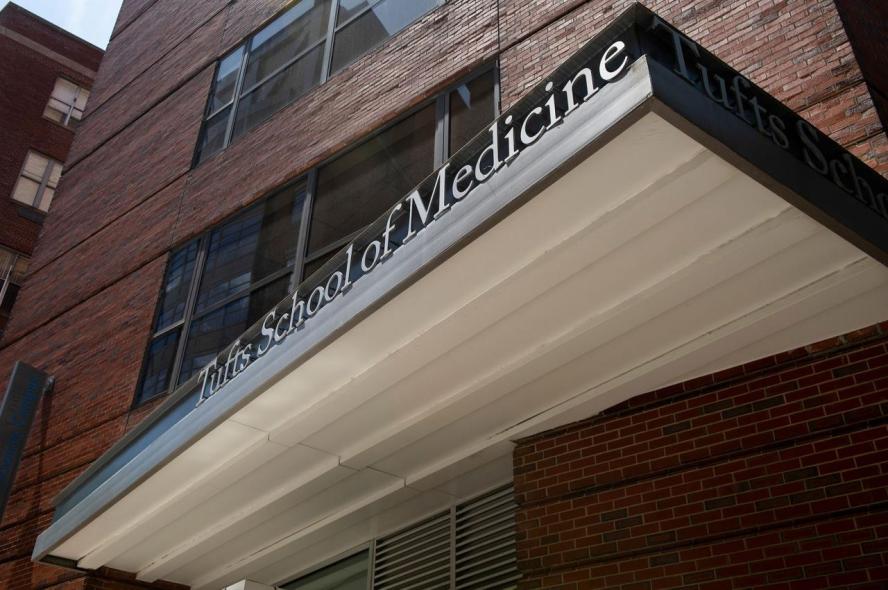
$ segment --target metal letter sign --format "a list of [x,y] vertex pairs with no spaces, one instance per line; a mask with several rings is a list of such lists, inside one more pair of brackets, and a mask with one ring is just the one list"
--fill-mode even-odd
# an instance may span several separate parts
[[2,517],[31,424],[34,418],[39,400],[52,381],[49,375],[25,363],[17,362],[10,378],[0,409],[0,517]]

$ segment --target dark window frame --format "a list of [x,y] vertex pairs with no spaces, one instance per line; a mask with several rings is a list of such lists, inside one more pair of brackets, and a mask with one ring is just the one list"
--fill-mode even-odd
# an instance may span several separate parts
[[[252,293],[290,273],[289,291],[291,292],[306,278],[305,271],[309,265],[337,252],[347,245],[363,228],[323,246],[315,252],[308,253],[312,209],[317,193],[318,171],[326,165],[387,131],[431,105],[435,106],[436,122],[435,127],[433,167],[429,174],[441,167],[450,155],[449,127],[450,96],[453,91],[483,76],[492,74],[493,90],[493,120],[500,114],[500,80],[497,60],[483,64],[461,79],[440,89],[434,96],[401,113],[395,118],[317,164],[294,179],[271,190],[263,197],[211,226],[197,236],[169,250],[163,281],[158,290],[156,308],[152,318],[152,329],[144,352],[132,406],[133,410],[152,400],[164,397],[180,385],[179,376],[185,355],[190,327],[194,320],[208,315],[234,301]],[[208,253],[210,237],[215,231],[234,220],[252,207],[259,207],[266,201],[286,190],[303,191],[302,202],[296,248],[293,263],[206,307],[198,312],[196,308],[198,295]],[[181,318],[155,330],[161,310],[161,304],[171,254],[188,246],[194,240],[198,240],[198,249],[185,302],[185,309]],[[176,330],[180,332],[167,389],[146,397],[141,394],[149,359],[150,346],[158,339]]]
[[[366,48],[364,52],[357,55],[350,61],[345,63],[337,72],[332,72],[333,46],[336,34],[346,26],[367,13],[384,0],[373,0],[359,13],[354,15],[340,25],[335,25],[341,0],[330,0],[329,15],[325,33],[315,42],[244,90],[243,86],[254,40],[260,34],[270,25],[287,12],[294,9],[298,3],[291,4],[264,22],[261,28],[254,31],[242,42],[225,52],[223,56],[216,60],[213,79],[203,113],[202,122],[192,159],[192,168],[199,166],[203,162],[228,148],[235,139],[234,130],[238,109],[242,100],[262,87],[291,66],[323,45],[323,50],[320,79],[302,94],[284,103],[277,109],[245,130],[243,134],[260,125],[286,106],[312,90],[323,84],[361,56],[372,51],[397,35],[416,21],[445,4],[448,0],[435,0],[435,7],[415,19],[391,35]],[[243,51],[231,100],[223,106],[211,110],[220,67],[225,58],[239,51]],[[222,146],[209,155],[202,155],[202,147],[206,134],[208,122],[227,108],[231,111],[226,115],[227,121]]]

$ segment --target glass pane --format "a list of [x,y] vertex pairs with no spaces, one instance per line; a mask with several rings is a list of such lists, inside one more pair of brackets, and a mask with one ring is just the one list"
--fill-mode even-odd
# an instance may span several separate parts
[[240,298],[192,321],[178,383],[182,383],[198,372],[215,358],[221,350],[233,342],[251,325],[269,311],[287,295],[289,284],[289,274],[244,297]]
[[179,320],[183,317],[198,251],[198,240],[194,240],[172,254],[168,263],[155,328],[156,332]]
[[51,168],[47,184],[47,186],[51,188],[56,188],[58,184],[62,170],[62,165],[59,163],[52,160],[50,164]]
[[319,170],[317,195],[314,203],[309,238],[309,253],[345,237],[369,224],[381,215],[400,198],[404,196],[433,170],[436,119],[434,103],[336,159]]
[[450,92],[450,119],[449,154],[453,154],[473,137],[484,129],[493,121],[495,112],[494,103],[494,78],[492,71],[480,76]]
[[368,552],[363,552],[342,560],[281,587],[287,590],[364,590],[368,587],[369,557]]
[[209,113],[211,114],[232,100],[242,59],[243,51],[243,45],[225,57],[220,60],[213,91],[210,100]]
[[262,122],[272,114],[319,83],[321,74],[323,57],[323,43],[316,48],[245,96],[240,99],[236,115],[233,137],[237,137]]
[[[18,256],[11,275],[11,282],[20,284],[23,281],[29,266],[30,259],[24,256]],[[2,267],[2,263],[0,263],[0,267]]]
[[11,251],[7,250],[4,248],[0,247],[0,279],[3,279],[15,259],[16,255]]
[[204,123],[203,131],[197,157],[199,163],[224,148],[226,129],[227,131],[228,119],[232,107],[229,107],[219,112],[213,117]]
[[250,296],[247,320],[244,331],[259,320],[287,297],[289,291],[290,279],[290,274],[286,274],[280,278],[259,289],[253,291]]
[[13,195],[14,199],[29,205],[33,205],[39,188],[39,183],[24,177],[19,177]]
[[335,72],[383,40],[393,35],[430,10],[437,6],[438,0],[384,0],[337,32],[335,36],[331,71]]
[[335,249],[330,252],[312,261],[305,264],[302,279],[303,281],[309,278],[317,271],[328,261],[336,255],[340,250]]
[[205,266],[195,309],[199,312],[245,289],[264,278],[293,264],[295,257],[304,193],[302,189],[294,187],[282,191],[250,209],[211,233]]
[[70,104],[65,103],[55,98],[50,98],[47,106],[65,113],[69,110]]
[[64,79],[60,78],[56,80],[54,89],[51,96],[68,105],[72,105],[78,96],[80,89],[77,85]]
[[75,105],[82,112],[88,100],[90,94],[88,90],[81,88]]
[[171,374],[181,330],[177,329],[152,341],[146,354],[145,369],[139,393],[139,401],[143,401],[166,392],[169,387]]
[[243,85],[244,90],[249,89],[264,78],[325,37],[329,15],[329,0],[304,0],[293,7],[254,36],[249,57]]
[[26,158],[23,170],[23,174],[34,180],[41,181],[46,168],[49,164],[49,159],[34,152],[29,152]]
[[[7,289],[2,302],[0,302],[0,310],[6,315],[10,314],[18,293],[20,289],[19,285],[10,283]],[[0,287],[2,287],[2,281],[0,281]]]
[[367,8],[378,0],[340,0],[336,23],[337,26],[347,21]]
[[48,104],[44,112],[44,116],[50,119],[59,123],[63,123],[66,115],[67,109],[63,112],[57,108],[54,107],[53,102],[55,102],[51,100],[49,106]]
[[54,197],[55,190],[50,188],[45,188],[41,196],[40,195],[39,203],[35,203],[36,207],[45,212],[49,210],[52,201]]

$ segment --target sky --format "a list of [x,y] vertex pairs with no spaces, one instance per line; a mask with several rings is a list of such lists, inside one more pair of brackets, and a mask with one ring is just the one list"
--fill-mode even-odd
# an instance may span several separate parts
[[[106,47],[118,14],[122,0],[14,0],[15,3],[60,27],[103,49]],[[0,10],[7,4],[9,0],[0,0]]]

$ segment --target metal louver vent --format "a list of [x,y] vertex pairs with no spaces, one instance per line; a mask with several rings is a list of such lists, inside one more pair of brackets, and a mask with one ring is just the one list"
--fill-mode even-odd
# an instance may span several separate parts
[[450,513],[446,512],[396,534],[377,541],[375,547],[375,558],[372,589],[377,590],[446,590],[450,588],[451,538],[451,524]]
[[516,532],[515,519],[516,506],[514,501],[513,488],[510,486],[488,494],[456,508],[455,541],[455,589],[460,590],[503,590],[516,588],[520,575],[517,569],[515,536]]

